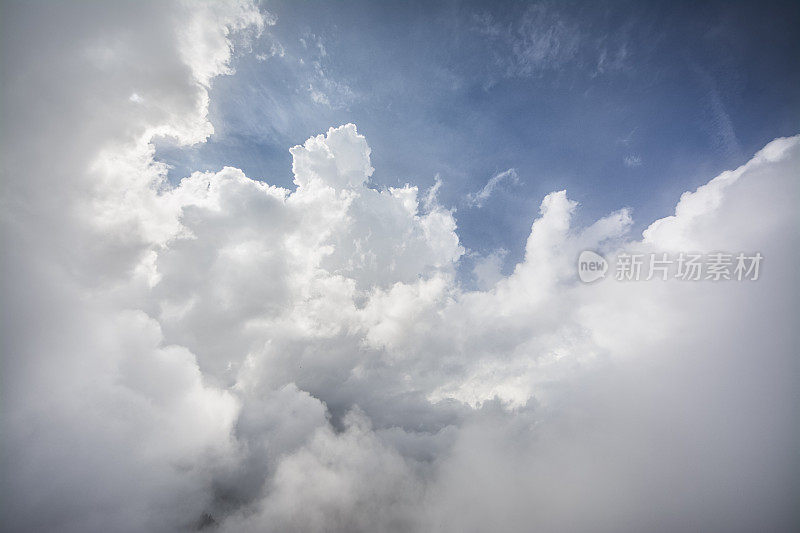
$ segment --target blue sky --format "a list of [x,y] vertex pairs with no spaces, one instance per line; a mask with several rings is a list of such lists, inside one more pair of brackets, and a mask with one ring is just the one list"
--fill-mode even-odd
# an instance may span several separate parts
[[[371,144],[375,186],[432,185],[437,175],[442,179],[440,202],[455,209],[460,238],[467,248],[483,255],[499,248],[507,248],[506,271],[518,260],[543,195],[562,188],[582,205],[577,220],[587,222],[623,206],[632,207],[637,232],[654,219],[670,214],[681,192],[695,188],[723,170],[737,167],[771,139],[797,133],[800,125],[800,3],[683,3],[565,2],[543,3],[511,2],[286,2],[262,4],[278,20],[248,51],[235,57],[235,74],[213,80],[210,115],[217,131],[208,142],[184,149],[159,142],[156,158],[172,165],[171,179],[178,180],[192,170],[217,170],[225,164],[242,168],[249,176],[292,188],[290,147],[333,126],[353,121]],[[493,175],[514,168],[519,179],[501,181],[479,208],[468,201]]]

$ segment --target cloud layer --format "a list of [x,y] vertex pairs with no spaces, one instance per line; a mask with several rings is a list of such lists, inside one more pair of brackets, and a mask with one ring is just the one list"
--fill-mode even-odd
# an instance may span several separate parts
[[[2,160],[3,296],[3,529],[10,531],[180,531],[215,526],[224,531],[601,531],[790,530],[798,524],[794,507],[799,491],[797,391],[798,187],[800,137],[776,139],[742,166],[681,197],[674,215],[654,222],[640,239],[629,235],[632,214],[623,209],[582,228],[572,222],[578,206],[563,190],[546,196],[533,220],[523,259],[509,275],[484,275],[481,290],[465,290],[455,272],[462,254],[454,213],[437,201],[436,189],[375,188],[368,141],[349,123],[292,147],[294,188],[290,190],[255,181],[236,168],[190,175],[173,187],[166,182],[166,168],[153,160],[153,138],[167,135],[184,144],[202,142],[214,129],[207,119],[208,89],[215,76],[229,73],[232,54],[275,21],[247,1],[188,8],[183,4],[10,7],[4,29],[3,95],[6,118]],[[602,282],[584,286],[575,275],[575,258],[583,250],[760,252],[766,257],[762,277],[756,283]]]

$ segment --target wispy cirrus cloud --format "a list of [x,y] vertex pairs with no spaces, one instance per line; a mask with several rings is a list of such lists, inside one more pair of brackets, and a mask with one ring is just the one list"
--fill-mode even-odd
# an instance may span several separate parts
[[640,155],[636,154],[631,154],[624,157],[623,162],[624,165],[629,168],[634,168],[642,166],[642,159]]
[[574,15],[557,3],[537,2],[528,6],[518,19],[501,21],[487,11],[472,16],[475,30],[482,35],[495,47],[495,61],[507,77],[540,77],[547,72],[561,70],[571,66],[593,64],[594,68],[586,71],[591,78],[612,71],[624,69],[631,52],[625,35],[594,34],[576,19]]
[[467,201],[469,205],[480,208],[484,203],[502,183],[506,182],[514,184],[519,182],[518,174],[515,168],[510,168],[504,171],[499,172],[492,176],[480,191],[467,195]]

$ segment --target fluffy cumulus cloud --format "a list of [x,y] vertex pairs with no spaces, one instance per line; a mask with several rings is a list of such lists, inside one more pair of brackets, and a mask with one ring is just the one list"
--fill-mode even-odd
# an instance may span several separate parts
[[[523,260],[505,277],[498,269],[499,252],[482,260],[480,290],[463,289],[456,268],[462,255],[454,213],[436,200],[436,189],[374,187],[369,145],[352,124],[332,128],[291,149],[295,186],[289,190],[251,179],[235,168],[193,173],[174,186],[166,181],[166,168],[153,160],[153,138],[170,135],[182,143],[202,142],[214,130],[207,119],[208,89],[214,77],[231,72],[231,57],[275,20],[247,1],[212,4],[10,4],[3,19],[2,288],[2,529],[9,531],[409,531],[791,531],[797,524],[795,505],[800,489],[798,406],[798,183],[800,137],[776,139],[737,170],[724,173],[680,199],[674,215],[652,223],[641,238],[630,234],[631,214],[623,209],[582,228],[572,221],[579,206],[563,191],[550,193],[534,214]],[[578,282],[574,262],[585,248],[602,252],[759,251],[765,259],[757,282]]]

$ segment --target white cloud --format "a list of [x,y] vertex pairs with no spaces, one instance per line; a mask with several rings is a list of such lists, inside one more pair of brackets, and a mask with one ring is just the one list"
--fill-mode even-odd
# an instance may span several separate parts
[[735,131],[734,125],[724,103],[722,95],[713,77],[697,65],[693,64],[693,69],[706,93],[707,107],[705,115],[701,124],[707,132],[716,146],[731,156],[742,157],[742,149]]
[[503,278],[502,269],[504,260],[508,253],[506,249],[499,249],[485,256],[476,259],[473,269],[473,275],[475,276],[478,287],[485,290],[491,287]]
[[[463,254],[453,213],[414,186],[378,190],[369,183],[373,172],[367,140],[349,123],[292,148],[294,191],[253,180],[236,168],[192,175],[170,187],[150,145],[154,135],[169,134],[184,142],[201,142],[209,132],[207,87],[213,76],[228,72],[233,40],[274,20],[247,3],[214,5],[206,11],[158,3],[146,13],[124,6],[17,6],[10,16],[20,20],[43,8],[48,16],[3,35],[3,46],[16,52],[2,70],[24,73],[25,85],[10,84],[3,96],[11,136],[2,147],[2,228],[8,253],[2,255],[3,451],[4,524],[12,531],[175,531],[191,529],[212,517],[222,531],[343,530],[643,531],[790,529],[798,486],[793,470],[797,447],[796,366],[797,213],[800,137],[774,140],[745,165],[680,198],[675,215],[653,223],[640,239],[630,237],[631,213],[622,209],[582,229],[573,222],[578,205],[563,190],[546,195],[527,241],[524,259],[505,277],[498,268],[499,255],[482,266],[480,290],[465,290],[455,271]],[[611,278],[588,286],[577,281],[573,262],[583,250],[760,250],[766,259],[762,278],[757,283],[618,283]],[[75,20],[67,35],[52,32],[51,21]],[[126,101],[135,88],[147,105]],[[486,184],[484,200],[504,176]],[[54,98],[52,76],[62,80]]]
[[268,53],[256,54],[255,58],[259,61],[263,62],[270,58],[275,57],[283,58],[285,55],[285,49],[281,43],[277,41],[273,41],[270,45]]
[[629,168],[634,168],[642,166],[642,160],[640,156],[636,154],[626,155],[623,161],[624,165]]
[[468,195],[468,200],[471,205],[478,207],[482,207],[483,203],[487,200],[498,186],[505,181],[509,181],[512,183],[518,183],[518,175],[516,169],[510,168],[492,176],[481,190],[475,193]]
[[316,89],[310,84],[308,89],[312,99],[315,103],[324,105],[330,107],[330,102],[327,96],[322,92]]
[[505,69],[507,76],[537,76],[544,70],[558,69],[574,59],[578,52],[582,37],[581,32],[577,24],[563,16],[558,10],[544,3],[537,3],[529,6],[518,20],[511,24],[505,25],[496,21],[487,13],[475,17],[478,31],[492,41],[496,41],[508,48],[498,56],[497,63]]

